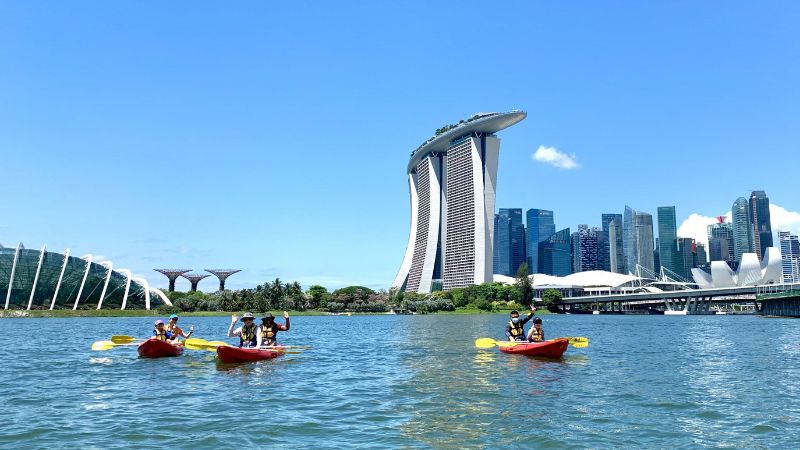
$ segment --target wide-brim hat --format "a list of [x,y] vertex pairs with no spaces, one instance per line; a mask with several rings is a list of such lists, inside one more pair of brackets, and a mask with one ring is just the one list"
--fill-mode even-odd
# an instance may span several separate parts
[[248,313],[243,314],[242,318],[239,320],[243,321],[246,319],[255,319],[254,315],[252,313],[246,312]]
[[262,320],[273,319],[274,319],[274,316],[270,313],[265,313],[262,318]]

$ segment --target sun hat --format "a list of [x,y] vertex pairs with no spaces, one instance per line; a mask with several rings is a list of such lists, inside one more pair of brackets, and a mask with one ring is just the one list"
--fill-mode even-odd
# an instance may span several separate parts
[[246,319],[255,319],[254,315],[252,313],[248,312],[245,312],[240,320],[243,321]]
[[154,324],[155,326],[162,325],[164,324],[163,320],[159,320],[161,319],[157,320],[156,320]]
[[268,312],[263,315],[262,320],[266,320],[266,319],[270,318],[274,319],[274,316],[270,313]]

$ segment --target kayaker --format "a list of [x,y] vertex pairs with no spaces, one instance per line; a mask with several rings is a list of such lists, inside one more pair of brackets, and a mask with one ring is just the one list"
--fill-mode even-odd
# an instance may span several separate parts
[[163,341],[167,341],[174,339],[172,333],[166,330],[163,320],[155,320],[154,326],[153,337],[150,339],[155,339]]
[[257,344],[257,327],[254,322],[255,318],[252,313],[246,312],[241,319],[244,325],[234,330],[233,328],[239,319],[234,313],[231,318],[231,323],[228,330],[227,337],[239,337],[240,339],[239,347],[255,347]]
[[165,327],[167,332],[170,332],[176,341],[178,337],[182,337],[186,339],[190,337],[193,332],[193,326],[189,328],[191,329],[187,335],[180,327],[176,326],[179,318],[177,314],[170,314],[168,322]]
[[541,342],[545,341],[544,332],[542,328],[542,318],[536,317],[533,321],[533,326],[530,330],[527,338],[529,342]]
[[261,347],[276,346],[277,331],[289,331],[290,327],[290,322],[288,312],[284,311],[283,316],[285,320],[285,325],[279,324],[275,322],[275,317],[270,313],[266,313],[262,318],[262,323],[259,327],[259,332],[257,338],[257,347]]
[[505,333],[509,341],[526,341],[526,335],[524,331],[524,326],[528,321],[532,319],[535,313],[536,309],[532,304],[530,307],[531,312],[526,317],[521,319],[518,311],[514,310],[510,314],[511,317],[506,327],[506,331]]

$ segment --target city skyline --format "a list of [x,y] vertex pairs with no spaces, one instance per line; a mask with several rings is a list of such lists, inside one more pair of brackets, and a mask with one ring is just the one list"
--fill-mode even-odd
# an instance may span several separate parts
[[[0,149],[4,157],[6,191],[0,243],[88,254],[126,266],[158,288],[169,282],[152,268],[232,266],[244,271],[228,281],[231,288],[250,287],[277,278],[333,288],[355,284],[388,288],[399,267],[398,255],[407,243],[410,216],[407,181],[402,174],[410,150],[434,129],[476,112],[524,109],[530,114],[525,122],[504,132],[498,172],[497,205],[556,211],[561,229],[600,225],[599,216],[629,204],[655,215],[657,206],[676,205],[678,227],[695,230],[687,236],[701,239],[714,217],[727,214],[734,199],[759,188],[770,195],[773,230],[800,231],[800,200],[785,180],[774,175],[777,165],[798,166],[800,98],[795,82],[800,76],[799,43],[794,37],[800,4],[738,4],[723,15],[715,4],[499,4],[485,12],[481,40],[466,32],[444,32],[440,23],[474,20],[473,11],[458,4],[408,5],[387,24],[373,20],[386,14],[388,5],[343,3],[306,8],[300,5],[244,3],[238,9],[194,4],[189,17],[180,2],[155,9],[131,3],[76,6],[46,1],[35,6],[21,2],[0,4],[4,70],[0,74]],[[468,43],[482,62],[454,75],[455,51]],[[769,22],[769,33],[754,35],[741,30],[762,29]],[[188,290],[189,282],[178,278],[176,289]],[[668,185],[661,173],[679,174]],[[281,43],[292,39],[292,52]]]

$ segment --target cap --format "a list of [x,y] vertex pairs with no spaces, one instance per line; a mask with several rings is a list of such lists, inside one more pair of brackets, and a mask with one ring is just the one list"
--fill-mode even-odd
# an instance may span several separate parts
[[164,324],[163,320],[159,320],[161,319],[157,320],[156,320],[154,324],[155,326],[162,325]]

